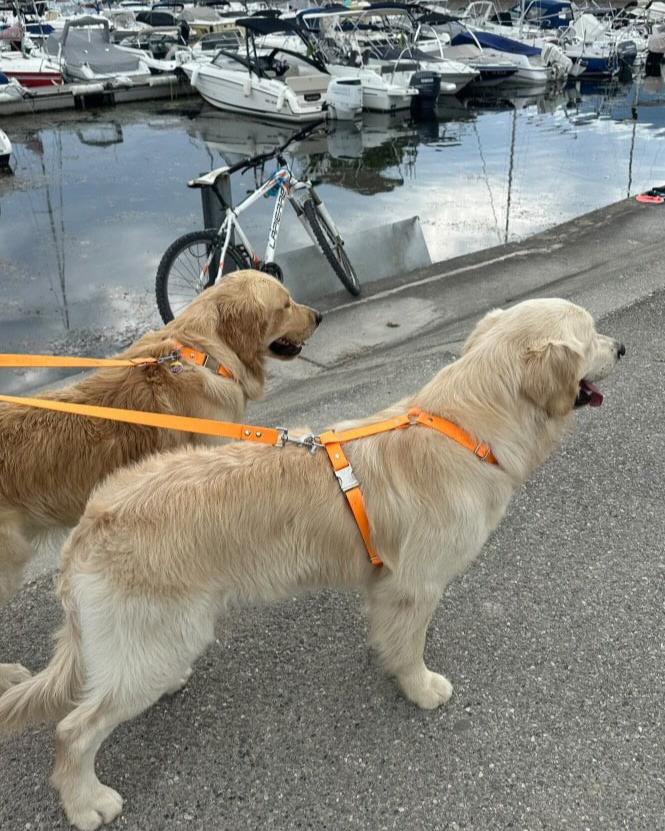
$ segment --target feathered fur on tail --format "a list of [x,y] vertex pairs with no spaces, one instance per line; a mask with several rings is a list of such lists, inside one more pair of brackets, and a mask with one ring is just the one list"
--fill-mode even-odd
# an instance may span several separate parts
[[69,604],[65,587],[61,584],[60,591],[65,607],[66,622],[56,635],[56,648],[52,659],[45,669],[31,678],[8,689],[0,698],[0,733],[15,732],[28,725],[60,719],[75,706],[75,699],[80,689],[81,681],[80,641],[77,612]]

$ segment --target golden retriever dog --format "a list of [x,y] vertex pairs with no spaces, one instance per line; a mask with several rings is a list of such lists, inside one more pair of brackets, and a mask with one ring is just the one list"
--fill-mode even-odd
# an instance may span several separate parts
[[[104,369],[67,388],[46,396],[63,401],[233,421],[242,420],[247,401],[261,397],[264,387],[264,367],[267,356],[284,359],[295,357],[322,318],[317,311],[292,301],[287,290],[276,279],[257,271],[242,271],[228,277],[196,298],[177,318],[158,331],[149,332],[119,356],[124,358],[161,357],[174,353],[177,342],[211,356],[205,368],[183,361],[133,367]],[[0,602],[9,599],[20,583],[23,569],[32,554],[31,538],[53,527],[74,527],[95,485],[117,468],[159,451],[205,441],[204,437],[189,434],[27,408],[0,404]],[[0,664],[0,692],[28,675],[27,670],[16,664]],[[233,374],[231,379],[215,372],[216,361]]]
[[514,491],[549,454],[565,432],[575,405],[600,405],[603,396],[594,383],[609,374],[625,350],[616,340],[597,333],[591,315],[568,301],[533,300],[488,314],[470,335],[461,358],[445,368],[412,398],[344,429],[401,414],[413,406],[449,420],[490,446],[498,464],[489,464],[444,434],[417,425],[348,442],[344,449],[363,490],[374,543],[384,568],[372,567],[353,518],[324,451],[237,444],[214,448],[190,448],[152,457],[113,475],[95,491],[81,520],[65,545],[60,590],[66,616],[52,661],[44,671],[0,696],[0,730],[14,730],[30,722],[58,719],[53,785],[58,789],[69,821],[83,831],[91,831],[121,814],[121,795],[97,780],[94,762],[100,745],[120,723],[139,714],[177,685],[212,639],[217,616],[229,607],[290,597],[294,591],[327,586],[361,588],[367,599],[372,644],[408,699],[423,708],[435,708],[451,698],[451,683],[424,665],[423,654],[428,624],[447,583],[473,560],[505,512]]

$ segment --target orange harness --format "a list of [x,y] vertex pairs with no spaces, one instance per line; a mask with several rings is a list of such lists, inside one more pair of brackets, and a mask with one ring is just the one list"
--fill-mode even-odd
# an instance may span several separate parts
[[409,409],[407,414],[383,421],[341,432],[329,431],[320,435],[317,440],[325,448],[341,489],[346,498],[364,542],[371,564],[379,568],[384,564],[372,546],[370,525],[360,485],[354,474],[353,469],[342,449],[342,443],[397,429],[402,429],[416,425],[421,425],[438,431],[465,447],[481,460],[490,464],[499,465],[489,445],[483,442],[476,442],[471,435],[450,421],[423,411],[416,407]]
[[[288,443],[299,445],[314,452],[319,446],[325,449],[339,485],[347,500],[373,566],[380,567],[384,564],[372,546],[370,525],[360,485],[342,448],[342,444],[388,431],[419,425],[433,429],[463,446],[485,463],[499,465],[488,443],[475,441],[471,435],[450,421],[423,411],[415,406],[404,415],[339,432],[332,430],[317,436],[290,437],[286,428],[270,428],[191,417],[65,402],[56,400],[0,395],[1,402],[139,425],[228,438],[234,440],[284,447]],[[125,359],[64,358],[55,356],[0,355],[0,367],[75,366],[97,367],[102,366],[136,366],[178,360],[172,355],[165,358]],[[205,354],[179,346],[179,355],[202,366],[208,365]],[[212,370],[226,377],[234,377],[224,367],[212,365]]]

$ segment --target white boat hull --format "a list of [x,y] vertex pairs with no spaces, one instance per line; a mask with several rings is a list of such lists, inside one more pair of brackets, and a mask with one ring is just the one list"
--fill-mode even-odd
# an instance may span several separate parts
[[12,151],[12,146],[8,137],[4,131],[0,129],[0,167],[7,167],[9,163]]
[[409,87],[407,79],[399,78],[398,83],[388,83],[375,71],[362,68],[350,68],[346,66],[330,64],[327,67],[333,77],[354,77],[360,81],[362,89],[362,108],[367,111],[388,113],[408,109],[414,96],[418,94],[416,89]]
[[360,84],[352,79],[331,79],[329,90],[298,94],[286,84],[260,78],[243,72],[221,69],[211,64],[199,65],[185,64],[182,69],[190,76],[191,84],[209,104],[220,109],[289,123],[306,123],[327,117],[354,118],[360,113],[362,106],[361,89]]

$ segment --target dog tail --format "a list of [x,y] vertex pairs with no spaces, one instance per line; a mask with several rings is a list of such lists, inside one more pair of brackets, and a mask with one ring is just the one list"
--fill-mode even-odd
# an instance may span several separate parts
[[56,645],[53,657],[45,669],[27,680],[9,688],[0,698],[0,733],[11,733],[31,724],[58,720],[69,712],[76,705],[76,698],[81,688],[81,655],[78,614],[69,601],[69,593],[61,581],[60,590],[66,615],[65,623],[56,635]]

